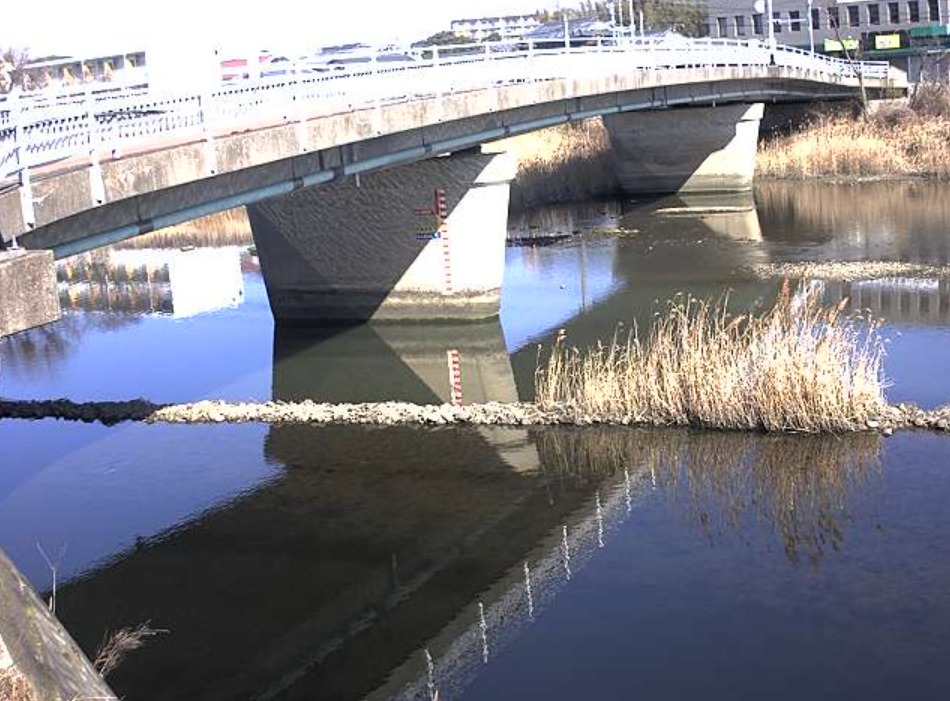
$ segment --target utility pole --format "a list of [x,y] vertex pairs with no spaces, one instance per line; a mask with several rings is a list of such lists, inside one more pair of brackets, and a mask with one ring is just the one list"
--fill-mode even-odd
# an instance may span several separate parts
[[814,24],[812,19],[813,9],[813,0],[808,0],[807,5],[807,18],[809,33],[810,51],[813,55],[815,51]]
[[767,5],[768,37],[770,50],[774,51],[776,47],[776,41],[774,27],[774,17],[773,0],[767,0]]

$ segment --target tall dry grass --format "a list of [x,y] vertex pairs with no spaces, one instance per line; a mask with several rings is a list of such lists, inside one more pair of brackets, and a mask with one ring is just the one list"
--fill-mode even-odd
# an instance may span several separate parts
[[168,227],[119,243],[116,248],[145,249],[180,248],[185,246],[204,247],[214,247],[244,245],[251,245],[254,241],[245,208],[241,207],[193,220],[180,225]]
[[492,145],[492,150],[505,150],[514,155],[519,165],[516,180],[512,183],[511,196],[512,206],[517,209],[544,204],[578,201],[611,195],[618,192],[619,188],[611,161],[609,136],[601,118],[594,118],[577,123],[570,123],[502,140]]
[[560,407],[596,417],[624,418],[636,423],[776,431],[839,432],[861,429],[886,411],[882,370],[883,346],[873,324],[863,328],[841,313],[845,303],[824,307],[817,293],[804,285],[794,293],[786,282],[773,307],[762,314],[728,315],[725,299],[712,303],[688,297],[672,300],[643,339],[635,328],[623,340],[616,334],[613,341],[584,351],[568,347],[562,334],[536,372],[536,401],[545,410]]
[[865,178],[903,176],[923,176],[950,180],[950,117],[906,108],[890,108],[868,118],[843,115],[823,116],[794,133],[777,137],[759,146],[756,167],[758,176],[785,178],[839,177],[850,178]]

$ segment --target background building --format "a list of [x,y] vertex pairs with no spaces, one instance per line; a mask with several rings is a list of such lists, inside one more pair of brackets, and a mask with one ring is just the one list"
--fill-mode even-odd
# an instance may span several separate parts
[[25,89],[63,88],[83,83],[96,82],[113,82],[125,84],[146,82],[148,76],[145,72],[146,58],[144,50],[87,57],[62,56],[49,58],[24,64],[22,70]]
[[541,24],[533,13],[527,14],[452,20],[450,27],[452,32],[480,41],[497,34],[501,39],[520,38]]
[[[947,79],[947,62],[944,55],[950,48],[950,0],[906,0],[886,1],[852,0],[773,0],[773,24],[776,40],[780,43],[835,55],[850,54],[868,59],[886,59],[908,72],[912,81],[922,77]],[[755,12],[752,2],[739,3],[722,0],[709,0],[706,33],[713,38],[765,38],[769,32],[765,13]]]

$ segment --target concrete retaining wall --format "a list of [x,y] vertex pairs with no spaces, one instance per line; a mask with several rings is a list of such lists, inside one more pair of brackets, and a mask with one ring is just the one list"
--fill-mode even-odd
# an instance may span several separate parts
[[94,699],[104,701],[116,698],[68,633],[39,598],[26,580],[4,553],[0,550],[0,672],[5,659],[30,682],[37,699],[44,701],[72,701],[78,699]]

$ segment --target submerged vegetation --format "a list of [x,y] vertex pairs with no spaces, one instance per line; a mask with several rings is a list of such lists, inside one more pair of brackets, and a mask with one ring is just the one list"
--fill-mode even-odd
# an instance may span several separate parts
[[773,307],[761,314],[728,315],[725,298],[717,303],[687,297],[671,301],[643,339],[637,329],[584,352],[567,346],[562,335],[537,373],[537,402],[542,411],[560,405],[594,416],[622,416],[634,423],[777,431],[838,432],[863,429],[887,411],[882,370],[883,346],[873,325],[863,329],[842,314],[843,304],[824,307],[816,293],[804,286],[794,293],[786,283]]

